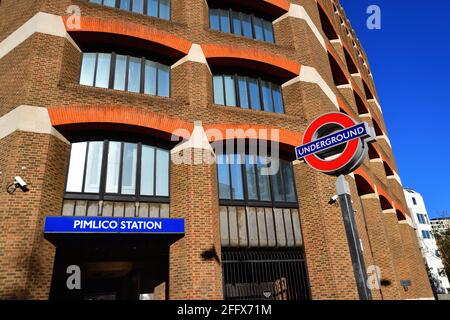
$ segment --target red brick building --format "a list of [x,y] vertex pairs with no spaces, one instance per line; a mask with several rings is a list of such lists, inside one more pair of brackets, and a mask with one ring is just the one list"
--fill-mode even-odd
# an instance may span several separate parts
[[[312,120],[323,113],[341,111],[358,120],[368,122],[376,131],[377,141],[370,146],[369,157],[355,173],[348,176],[366,268],[377,265],[381,271],[381,286],[372,290],[373,299],[410,299],[433,297],[408,212],[382,112],[367,58],[338,1],[328,0],[177,0],[3,0],[0,4],[0,299],[9,299],[201,299],[359,299],[340,208],[327,203],[334,193],[335,178],[316,172],[295,160],[294,147],[300,144],[301,134]],[[183,235],[77,234],[45,235],[43,224],[46,216],[138,218],[184,218],[185,231]],[[261,174],[267,157],[255,154],[250,147],[252,140],[280,146],[277,157],[272,156],[280,170],[269,176]],[[81,267],[81,290],[68,290],[66,283],[70,264]],[[10,186],[18,175],[28,183],[29,193]],[[224,140],[245,148],[232,151],[218,148]],[[181,156],[194,161],[174,161]]]

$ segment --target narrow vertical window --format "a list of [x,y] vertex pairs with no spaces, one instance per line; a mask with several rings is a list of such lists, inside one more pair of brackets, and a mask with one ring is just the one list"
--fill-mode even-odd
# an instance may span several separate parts
[[104,88],[108,88],[109,86],[110,75],[111,59],[111,54],[99,53],[98,55],[97,68],[95,86],[97,87]]
[[129,60],[128,82],[128,91],[137,93],[140,92],[141,74],[141,60],[140,58],[130,57]]
[[253,109],[257,110],[261,110],[261,103],[259,90],[258,79],[248,78],[248,82],[250,94],[250,105]]
[[269,112],[273,112],[273,105],[272,98],[271,85],[269,82],[265,81],[261,81],[263,102],[264,108],[264,110]]
[[211,9],[210,12],[210,28],[213,30],[219,31],[220,29],[219,14],[219,10],[217,9]]
[[258,200],[257,184],[256,177],[255,162],[256,164],[255,157],[251,155],[247,155],[246,158],[245,166],[246,172],[247,185],[247,189],[248,199],[251,200]]
[[240,13],[238,12],[234,12],[232,13],[233,19],[233,33],[237,35],[242,35],[241,24]]
[[132,11],[136,13],[143,14],[144,10],[144,0],[133,0],[132,5]]
[[110,142],[108,150],[107,170],[106,179],[106,187],[105,189],[106,193],[119,193],[119,178],[120,172],[121,150],[121,142]]
[[154,95],[158,94],[157,93],[156,87],[157,79],[157,65],[155,62],[149,61],[147,59],[145,66],[145,76],[144,93]]
[[253,17],[254,26],[255,34],[255,39],[258,40],[264,40],[264,36],[263,25],[262,19],[261,19],[257,17]]
[[217,160],[218,158],[218,166],[217,164],[218,170],[219,197],[220,199],[224,199],[226,200],[231,199],[231,185],[230,180],[229,169],[227,163],[227,155],[218,155]]
[[271,180],[273,196],[275,201],[285,201],[286,199],[284,190],[282,177],[281,170],[281,163],[279,160],[273,159],[271,160],[280,162],[278,163],[279,169],[277,173],[271,176]]
[[253,33],[252,29],[251,16],[246,14],[241,14],[242,20],[242,32],[243,36],[251,38],[253,38]]
[[87,142],[81,142],[79,143],[73,143],[72,146],[70,159],[70,163],[67,182],[66,191],[69,192],[82,192],[83,186],[83,178],[85,167],[85,162]]
[[242,163],[240,155],[239,155],[233,154],[235,155],[229,155],[229,159],[231,160],[230,169],[231,174],[232,196],[233,200],[243,200],[244,198],[243,186],[242,177],[241,165]]
[[280,162],[281,166],[280,170],[282,172],[284,183],[286,197],[286,201],[289,202],[296,202],[295,188],[294,183],[293,171],[290,163],[288,162],[282,161]]
[[170,20],[170,0],[160,0],[159,16],[161,19]]
[[95,71],[96,61],[96,53],[84,53],[83,56],[82,61],[82,65],[80,77],[80,84],[85,85],[93,86],[94,82]]
[[88,154],[86,166],[85,181],[84,192],[91,193],[97,193],[99,192],[101,172],[101,167],[103,151],[103,142],[89,142],[88,147]]
[[136,179],[137,157],[137,145],[132,143],[124,143],[124,146],[122,162],[122,187],[121,194],[135,194],[136,189]]
[[223,78],[222,76],[214,76],[213,78],[214,102],[215,104],[224,105],[225,105],[224,95]]
[[229,106],[236,106],[236,94],[234,78],[233,76],[224,76],[225,87],[226,101],[226,105]]
[[114,82],[114,89],[124,91],[126,86],[125,87],[126,77],[126,69],[127,57],[122,55],[116,55],[115,71]]
[[259,200],[264,201],[271,201],[269,175],[265,174],[265,170],[262,169],[267,169],[267,164],[266,162],[267,158],[259,157],[257,157],[257,171],[259,186]]
[[158,96],[167,97],[169,97],[170,93],[170,68],[167,66],[163,66],[165,65],[158,64]]
[[130,11],[130,8],[131,0],[120,0],[120,9],[128,11]]
[[226,32],[231,32],[230,26],[230,22],[229,11],[227,10],[220,10],[220,21],[221,31]]
[[141,169],[141,189],[140,191],[141,195],[149,196],[153,196],[154,194],[155,160],[155,148],[148,146],[142,146]]
[[158,17],[158,0],[147,0],[147,15],[155,17]]
[[271,22],[269,21],[263,21],[264,35],[265,42],[266,41],[272,43],[274,43],[273,28],[273,26]]
[[156,196],[168,196],[169,194],[169,153],[165,150],[157,149],[156,154]]
[[272,83],[272,92],[274,104],[274,111],[277,113],[284,113],[284,111],[283,100],[280,86],[274,85]]
[[247,82],[245,77],[239,77],[238,79],[240,107],[245,109],[249,108],[249,104],[248,91]]

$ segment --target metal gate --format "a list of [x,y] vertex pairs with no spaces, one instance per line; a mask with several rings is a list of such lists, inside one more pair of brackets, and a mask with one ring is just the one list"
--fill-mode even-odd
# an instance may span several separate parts
[[297,248],[290,250],[234,250],[222,249],[223,278],[224,296],[225,300],[306,300],[310,299],[309,286],[304,256],[301,249]]

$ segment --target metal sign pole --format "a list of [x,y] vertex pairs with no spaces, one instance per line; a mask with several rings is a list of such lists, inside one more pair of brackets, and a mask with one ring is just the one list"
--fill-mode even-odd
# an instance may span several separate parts
[[353,269],[360,299],[361,300],[372,300],[371,293],[366,284],[367,273],[366,270],[356,223],[351,199],[351,195],[349,185],[344,176],[340,175],[337,179],[336,186],[337,195],[339,196],[339,202],[342,212],[350,253],[352,261]]

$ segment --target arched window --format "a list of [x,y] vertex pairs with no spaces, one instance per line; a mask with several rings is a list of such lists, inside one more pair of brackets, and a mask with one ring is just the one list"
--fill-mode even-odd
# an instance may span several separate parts
[[274,207],[283,206],[290,204],[297,204],[297,199],[292,164],[288,161],[280,159],[272,159],[270,163],[266,157],[251,155],[227,154],[218,155],[218,171],[219,197],[220,201],[227,204],[264,205],[270,205]]
[[267,42],[274,43],[273,27],[272,22],[263,18],[256,16],[253,14],[248,14],[229,9],[216,9],[212,8],[209,10],[210,22],[210,28],[213,30],[231,33],[241,36]]
[[246,109],[260,110],[269,112],[284,113],[284,107],[281,89],[281,86],[265,79],[249,77],[236,74],[232,75],[226,74],[214,74],[213,79],[214,103],[219,105],[236,106]]
[[98,4],[131,12],[145,15],[155,17],[166,20],[170,20],[170,0],[89,0],[89,2]]
[[98,195],[98,199],[109,198],[116,196],[129,196],[134,198],[143,197],[169,197],[169,151],[140,143],[135,143],[104,140],[106,141],[97,141],[77,142],[72,144],[66,189],[66,193],[75,194],[87,194]]
[[85,85],[146,94],[166,97],[170,97],[170,67],[160,63],[149,60],[144,57],[137,57],[110,53],[85,52],[83,53],[80,77],[80,84]]

